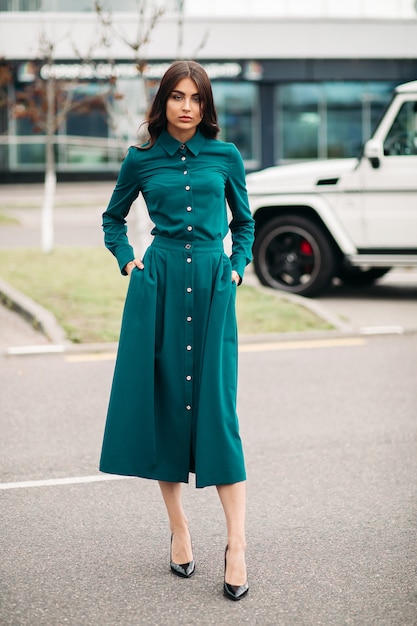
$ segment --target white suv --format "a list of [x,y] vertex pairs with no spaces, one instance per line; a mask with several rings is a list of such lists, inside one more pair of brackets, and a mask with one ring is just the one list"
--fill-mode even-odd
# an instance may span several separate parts
[[273,167],[248,175],[247,180],[250,203],[256,225],[256,235],[254,247],[254,267],[259,280],[265,285],[310,297],[324,289],[335,276],[350,284],[369,284],[394,267],[417,266],[417,80],[396,88],[392,99],[371,139],[364,144],[361,158],[318,161]]

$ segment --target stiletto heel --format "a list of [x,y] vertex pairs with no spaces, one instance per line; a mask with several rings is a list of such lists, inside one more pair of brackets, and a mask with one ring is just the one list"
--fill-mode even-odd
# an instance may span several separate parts
[[172,560],[172,548],[173,534],[171,534],[170,562],[170,568],[172,572],[176,575],[183,578],[190,578],[194,574],[195,570],[195,564],[194,560],[187,563],[181,564],[174,563]]
[[244,585],[237,586],[227,583],[225,578],[226,574],[226,564],[227,566],[226,557],[228,549],[228,544],[225,549],[225,555],[224,560],[225,564],[224,571],[224,580],[223,591],[225,596],[233,601],[237,601],[243,598],[247,594],[249,590],[249,586],[247,581]]

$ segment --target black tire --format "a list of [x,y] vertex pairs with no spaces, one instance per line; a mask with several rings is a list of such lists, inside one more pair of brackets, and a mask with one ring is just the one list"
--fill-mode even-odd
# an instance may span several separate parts
[[275,218],[263,225],[257,233],[253,250],[255,272],[262,284],[270,287],[305,296],[312,296],[317,294],[328,286],[334,275],[335,267],[335,255],[330,241],[319,227],[307,218],[299,216],[285,215]]
[[337,273],[337,275],[344,284],[352,286],[368,286],[374,283],[378,279],[385,275],[392,268],[371,268],[364,270],[358,267],[342,267]]

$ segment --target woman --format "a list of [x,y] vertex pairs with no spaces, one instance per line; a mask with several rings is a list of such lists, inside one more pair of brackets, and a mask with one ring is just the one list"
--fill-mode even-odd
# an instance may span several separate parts
[[[104,438],[100,467],[104,472],[136,476],[158,480],[167,510],[171,532],[171,572],[186,579],[195,571],[190,534],[181,499],[181,483],[188,482],[190,472],[195,473],[197,488],[216,485],[225,514],[228,537],[225,558],[224,595],[233,600],[240,600],[248,591],[245,561],[245,468],[236,412],[237,358],[237,339],[235,313],[235,288],[242,280],[245,266],[250,262],[253,239],[253,222],[248,205],[242,159],[234,145],[215,140],[219,131],[210,81],[204,69],[194,61],[179,61],[171,65],[163,77],[149,113],[148,128],[150,138],[147,144],[130,148],[122,165],[116,186],[103,219],[106,246],[116,257],[122,273],[130,276]],[[136,258],[127,238],[126,217],[139,191],[143,194],[152,222],[154,239],[142,259]],[[226,200],[231,210],[232,253],[230,258],[223,252],[223,240],[228,230]]]

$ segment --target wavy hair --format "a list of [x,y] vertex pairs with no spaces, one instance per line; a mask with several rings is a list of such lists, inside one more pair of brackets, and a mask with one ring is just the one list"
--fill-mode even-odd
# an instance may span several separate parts
[[157,139],[166,127],[167,123],[166,112],[166,106],[168,98],[180,80],[186,78],[191,78],[196,83],[200,99],[202,113],[203,117],[198,127],[203,135],[208,138],[216,138],[220,130],[218,125],[217,114],[214,102],[211,84],[209,77],[203,67],[195,61],[189,61],[181,60],[173,63],[167,70],[162,79],[149,111],[147,120],[149,140],[141,149],[149,149],[154,145]]

